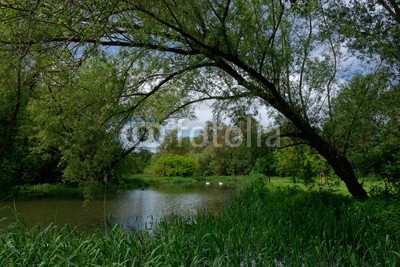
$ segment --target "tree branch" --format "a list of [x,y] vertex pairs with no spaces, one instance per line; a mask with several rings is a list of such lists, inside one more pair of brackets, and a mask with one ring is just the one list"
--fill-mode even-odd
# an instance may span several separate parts
[[67,38],[69,37],[57,37],[46,40],[34,41],[35,40],[28,41],[16,42],[0,40],[0,44],[4,44],[9,45],[18,44],[18,45],[22,44],[27,45],[43,44],[56,42],[65,43],[77,43],[82,44],[82,43],[99,45],[104,46],[129,47],[143,48],[155,50],[165,52],[169,52],[184,55],[196,55],[200,52],[193,50],[188,50],[171,47],[163,46],[154,44],[137,42],[139,43],[132,42],[118,41],[101,41],[93,39]]
[[228,100],[235,99],[246,98],[250,96],[250,94],[248,93],[243,93],[243,94],[232,96],[212,96],[201,98],[186,102],[186,103],[176,108],[170,112],[169,111],[168,115],[163,118],[162,118],[161,122],[165,120],[171,116],[173,114],[183,109],[188,106],[196,103],[205,101],[210,100]]
[[25,9],[13,6],[8,4],[2,3],[0,3],[0,8],[10,9],[13,10],[23,12],[29,12],[32,10],[28,9]]
[[394,10],[392,10],[390,6],[383,0],[378,0],[377,2],[385,8],[389,13],[396,21],[396,22],[400,24],[400,8],[396,2],[392,0],[389,0],[389,1],[392,6]]

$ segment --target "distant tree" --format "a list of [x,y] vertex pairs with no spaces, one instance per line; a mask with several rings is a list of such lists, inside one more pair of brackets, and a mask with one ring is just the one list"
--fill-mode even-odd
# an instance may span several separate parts
[[269,153],[261,156],[257,158],[252,169],[252,172],[259,173],[268,176],[276,176],[278,175],[278,171],[276,169],[276,160],[274,155],[271,150],[271,152]]
[[190,138],[194,138],[192,137],[187,137],[189,136],[181,137],[183,136],[178,136],[178,131],[179,130],[175,129],[174,130],[167,134],[164,138],[163,143],[159,146],[160,153],[170,153],[182,155],[187,154],[189,154],[193,149]]
[[306,183],[309,183],[315,181],[315,178],[319,177],[320,173],[324,173],[325,175],[329,175],[330,173],[329,165],[327,163],[320,155],[312,151],[309,147],[305,146],[290,146],[282,149],[278,149],[274,152],[276,164],[277,171],[282,175],[289,176],[295,181],[299,179]]
[[296,153],[296,147],[288,147],[281,150],[278,150],[274,153],[276,161],[276,168],[280,175],[293,177],[291,178],[295,181],[296,181],[302,168],[301,157],[300,153]]

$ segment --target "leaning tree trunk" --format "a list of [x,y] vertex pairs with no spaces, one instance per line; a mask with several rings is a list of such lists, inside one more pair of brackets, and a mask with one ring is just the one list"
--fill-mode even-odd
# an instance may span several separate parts
[[340,152],[333,144],[331,144],[322,137],[315,128],[311,126],[309,122],[302,117],[298,111],[290,106],[278,93],[273,100],[274,101],[269,100],[270,103],[295,125],[299,132],[297,136],[305,140],[318,151],[318,153],[324,157],[333,169],[335,173],[346,185],[349,191],[353,197],[362,200],[368,199],[368,195],[363,186],[358,181],[351,165],[347,158],[343,155]]
[[346,185],[350,193],[356,198],[363,200],[367,199],[368,197],[367,193],[363,187],[358,181],[351,165],[347,158],[342,156],[338,156],[327,159],[329,164],[331,165],[334,170],[336,175],[340,177],[341,179]]
[[358,199],[363,200],[367,199],[368,195],[364,188],[358,181],[355,174],[352,166],[347,158],[343,155],[340,152],[337,148],[329,143],[320,136],[314,128],[307,126],[301,125],[305,128],[300,129],[303,137],[313,147],[326,159],[329,164],[333,169],[335,173],[346,185],[348,189],[352,196]]
[[241,85],[273,107],[291,121],[297,129],[296,136],[306,141],[313,147],[326,159],[333,169],[338,177],[345,183],[352,196],[358,199],[364,200],[368,198],[367,193],[357,179],[353,169],[347,158],[341,154],[334,144],[331,144],[322,137],[317,129],[312,126],[299,108],[292,104],[281,93],[276,87],[274,83],[272,83],[260,73],[259,73],[239,60],[229,57],[228,59],[246,72],[256,80],[258,80],[258,84],[254,84],[248,81],[225,62],[214,56],[210,58],[216,60],[219,67],[236,79],[239,85]]

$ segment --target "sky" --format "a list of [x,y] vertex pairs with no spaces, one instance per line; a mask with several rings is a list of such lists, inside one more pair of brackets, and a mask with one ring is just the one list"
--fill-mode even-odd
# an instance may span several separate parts
[[[189,128],[194,127],[204,127],[207,121],[212,121],[213,119],[213,115],[212,111],[211,102],[204,102],[199,104],[194,107],[194,112],[197,119],[193,120],[186,119],[185,124],[184,126]],[[267,114],[268,114],[267,109],[263,106],[259,106],[258,112],[259,112],[258,116],[256,118],[260,123],[263,127],[269,127],[271,123],[271,118],[269,118]],[[226,124],[230,124],[229,118],[222,121]],[[187,134],[182,135],[187,137]]]
[[[211,106],[212,102],[208,101],[194,105],[193,107],[196,119],[187,118],[183,118],[176,120],[170,121],[167,125],[163,126],[159,126],[161,131],[161,136],[158,141],[150,141],[143,142],[138,145],[140,149],[145,149],[149,150],[153,152],[157,152],[159,147],[163,140],[163,137],[173,130],[178,128],[178,137],[196,136],[200,134],[202,129],[205,129],[206,123],[208,121],[213,121],[213,114]],[[266,108],[260,105],[259,110],[259,114],[256,118],[265,129],[270,127],[272,120],[268,117],[268,113]],[[229,126],[230,123],[229,118],[222,121]],[[129,142],[122,137],[122,142],[128,144],[129,147]],[[153,139],[151,136],[149,139]]]

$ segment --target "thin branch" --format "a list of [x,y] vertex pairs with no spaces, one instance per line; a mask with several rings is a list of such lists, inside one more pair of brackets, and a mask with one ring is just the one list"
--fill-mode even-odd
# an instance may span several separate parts
[[278,20],[279,21],[275,22],[274,5],[274,1],[272,1],[273,8],[272,12],[273,14],[274,28],[272,33],[269,39],[268,40],[267,45],[264,50],[263,53],[261,60],[260,59],[259,73],[262,73],[263,69],[263,66],[266,58],[267,52],[269,48],[274,43],[276,35],[281,24],[282,19],[284,11],[284,6],[281,0],[280,2],[280,6],[281,8],[279,13]]
[[281,134],[273,136],[277,138],[282,138],[287,137],[296,138],[303,139],[304,137],[302,133],[300,132],[290,132]]
[[8,4],[2,3],[0,3],[0,8],[10,9],[13,10],[23,12],[29,12],[32,10],[28,9],[25,9],[13,6]]
[[346,155],[347,149],[348,151],[351,136],[353,132],[352,130],[355,123],[358,117],[358,115],[360,111],[363,106],[365,99],[366,101],[366,96],[368,92],[370,89],[370,85],[369,83],[363,93],[363,96],[355,112],[347,131],[346,136],[345,143],[343,147],[343,155]]
[[313,31],[312,18],[310,14],[309,19],[309,31],[304,47],[304,53],[303,57],[300,71],[299,90],[299,94],[302,108],[302,112],[305,119],[308,120],[307,112],[307,108],[304,99],[302,91],[305,66],[308,59],[309,49],[310,44]]
[[[330,47],[332,52],[333,58],[333,63],[334,63],[333,67],[333,71],[331,76],[328,81],[327,88],[327,97],[328,105],[329,119],[332,123],[333,120],[332,103],[331,86],[336,77],[337,67],[337,53],[334,46],[332,39],[329,35],[328,39]],[[325,13],[323,7],[321,7],[322,15],[323,20],[326,26],[328,24],[326,18]]]
[[16,44],[21,45],[19,44],[29,45],[51,43],[55,42],[68,43],[82,43],[99,45],[106,46],[129,47],[145,48],[165,52],[169,52],[184,55],[196,55],[200,52],[193,50],[186,50],[173,47],[170,47],[153,44],[147,43],[139,43],[141,42],[136,43],[132,42],[116,41],[103,41],[92,39],[85,39],[62,37],[58,37],[56,38],[52,38],[47,40],[35,41],[34,40],[17,42],[8,41],[0,40],[0,44],[4,44],[11,45]]
[[232,96],[210,96],[189,101],[178,107],[173,110],[166,115],[161,121],[163,121],[167,119],[173,114],[183,109],[188,106],[199,102],[203,102],[209,100],[227,100],[245,98],[247,98],[251,95],[248,93],[243,93],[243,94]]
[[119,115],[126,113],[126,116],[121,120],[121,124],[125,123],[129,118],[132,112],[135,110],[142,104],[150,97],[160,90],[166,83],[180,75],[184,74],[186,72],[205,67],[212,67],[216,65],[213,63],[207,62],[209,63],[204,63],[195,65],[172,73],[166,77],[155,86],[151,91],[144,95],[144,97],[138,101],[138,103],[127,109],[114,114],[113,114],[105,119],[104,122],[105,123],[112,118]]
[[394,9],[397,16],[398,19],[400,16],[400,8],[399,3],[394,0],[389,0],[390,3]]

